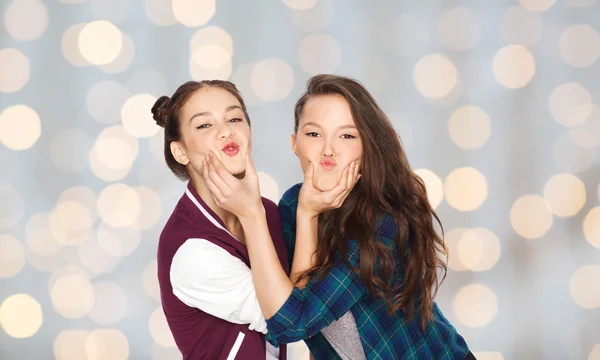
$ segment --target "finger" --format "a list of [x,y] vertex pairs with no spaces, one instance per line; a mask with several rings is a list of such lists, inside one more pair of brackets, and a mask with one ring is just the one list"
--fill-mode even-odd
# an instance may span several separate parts
[[309,162],[304,173],[304,180],[305,182],[309,181],[313,181],[312,180],[314,173],[314,167],[312,163],[313,162]]
[[207,162],[205,161],[203,169],[203,176],[206,184],[213,197],[214,198],[220,203],[222,202],[223,196],[220,190],[214,183],[209,175],[209,172]]
[[257,173],[256,169],[253,162],[251,155],[251,148],[249,145],[246,152],[246,175],[250,174],[251,175],[256,175]]
[[340,180],[336,186],[325,194],[325,202],[333,206],[336,199],[345,192],[347,183],[347,179],[349,171],[351,164],[349,164],[342,173]]
[[[235,186],[239,180],[232,175],[223,165],[216,155],[211,151],[209,155],[209,167],[215,171],[219,176],[224,183],[230,188]],[[216,184],[219,185],[221,184]]]
[[[227,182],[222,178],[220,174],[217,170],[215,165],[214,156],[209,158],[207,167],[208,169],[208,174],[210,179],[217,187],[220,191],[221,195],[227,196],[231,192],[231,188]],[[226,169],[224,169],[225,175],[229,174]]]

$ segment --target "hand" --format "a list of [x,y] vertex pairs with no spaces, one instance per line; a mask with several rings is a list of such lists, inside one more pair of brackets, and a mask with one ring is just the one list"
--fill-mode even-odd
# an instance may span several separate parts
[[350,193],[361,176],[358,172],[359,170],[358,159],[349,164],[342,173],[337,185],[333,189],[326,191],[320,191],[314,187],[313,182],[314,166],[310,162],[304,174],[304,181],[299,194],[298,207],[298,212],[311,217],[316,217],[321,213],[328,210],[339,208]]
[[264,210],[260,193],[258,177],[257,173],[250,155],[250,149],[248,148],[246,154],[246,164],[245,177],[242,179],[235,178],[222,164],[215,154],[211,152],[202,162],[202,171],[205,182],[212,195],[216,205],[240,217],[252,215]]

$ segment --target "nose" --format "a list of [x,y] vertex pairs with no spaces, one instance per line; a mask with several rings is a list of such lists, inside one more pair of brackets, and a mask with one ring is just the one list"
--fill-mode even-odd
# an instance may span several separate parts
[[218,130],[218,138],[221,139],[227,139],[232,137],[236,134],[235,133],[228,125],[224,124],[220,126],[220,127]]
[[323,156],[328,156],[333,157],[335,153],[333,147],[333,145],[331,140],[326,139],[323,144],[322,153]]

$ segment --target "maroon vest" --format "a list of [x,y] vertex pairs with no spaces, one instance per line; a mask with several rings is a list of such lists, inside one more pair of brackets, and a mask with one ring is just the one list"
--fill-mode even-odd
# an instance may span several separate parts
[[[204,203],[195,190],[190,181],[187,191],[179,201],[161,234],[157,250],[158,278],[160,286],[162,306],[168,323],[176,343],[185,360],[226,360],[234,347],[240,346],[235,359],[246,360],[266,359],[266,344],[264,334],[248,329],[248,324],[234,324],[211,315],[185,304],[174,295],[170,279],[170,270],[173,257],[181,245],[191,238],[200,238],[205,239],[219,246],[250,267],[248,248],[223,230],[214,225],[201,211],[190,197],[194,198],[201,206],[206,211],[225,229],[225,226],[218,216]],[[270,234],[283,269],[289,274],[287,255],[277,206],[270,200],[262,198],[267,217]],[[280,345],[280,359],[286,360],[286,345]],[[240,333],[244,334],[241,345],[235,343]]]

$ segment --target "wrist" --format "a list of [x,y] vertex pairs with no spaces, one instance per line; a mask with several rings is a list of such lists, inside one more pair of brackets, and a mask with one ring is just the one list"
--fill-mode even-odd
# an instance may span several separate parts
[[267,218],[266,217],[266,211],[262,203],[262,201],[260,204],[253,208],[247,210],[251,210],[238,215],[238,218],[242,224],[245,223],[255,222],[258,220]]
[[298,206],[297,211],[297,218],[306,218],[312,220],[317,219],[319,215],[319,213],[301,206]]

